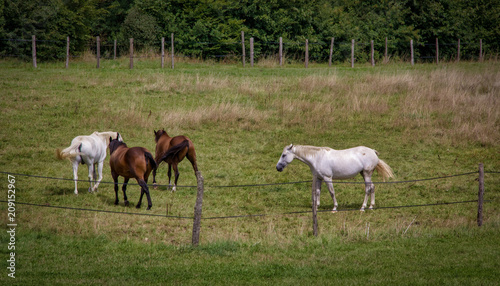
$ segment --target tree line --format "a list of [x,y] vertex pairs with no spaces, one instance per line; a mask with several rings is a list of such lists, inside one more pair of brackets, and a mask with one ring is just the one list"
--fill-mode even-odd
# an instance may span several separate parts
[[277,40],[282,37],[288,55],[300,55],[304,50],[303,44],[308,38],[310,58],[324,60],[332,36],[337,44],[333,59],[345,58],[350,52],[351,39],[362,44],[374,40],[378,59],[382,56],[386,37],[391,55],[398,57],[407,55],[410,39],[418,46],[417,55],[432,55],[434,48],[428,43],[435,43],[435,38],[440,40],[439,55],[452,59],[456,54],[457,47],[453,45],[459,38],[462,44],[460,57],[477,56],[479,39],[483,39],[483,50],[493,56],[500,52],[500,0],[374,0],[370,1],[354,0],[242,0],[238,1],[218,0],[54,0],[0,0],[0,56],[30,54],[31,45],[23,41],[34,35],[42,42],[46,41],[46,48],[37,50],[40,58],[53,59],[64,55],[67,36],[71,39],[70,53],[75,56],[87,50],[97,35],[103,42],[116,40],[126,46],[129,38],[133,38],[136,45],[158,49],[162,37],[169,41],[172,32],[175,36],[176,50],[185,55],[204,58],[212,56],[241,53],[241,31],[245,33],[245,39],[254,38],[256,57],[277,50]]

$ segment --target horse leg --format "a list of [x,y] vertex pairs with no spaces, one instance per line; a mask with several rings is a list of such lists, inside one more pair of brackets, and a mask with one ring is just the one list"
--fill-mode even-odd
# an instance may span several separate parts
[[73,160],[75,161],[72,161],[73,169],[74,181],[75,185],[75,189],[74,191],[75,195],[78,195],[77,183],[78,179],[78,168],[79,162],[77,160]]
[[177,183],[180,173],[179,175],[178,167],[178,163],[173,163],[173,167],[175,175],[174,184],[173,189],[172,187],[172,192],[175,192],[176,190]]
[[[158,188],[156,182],[156,175],[157,169],[155,169],[157,168],[153,169],[153,185],[154,189],[157,189]],[[159,165],[158,163],[157,165]]]
[[128,182],[130,178],[126,178],[125,177],[124,182],[122,186],[122,189],[124,198],[124,202],[125,206],[128,206],[129,205],[129,201],[128,201],[126,193],[126,189]]
[[365,196],[362,207],[361,207],[360,211],[364,211],[367,205],[368,198],[371,194],[371,203],[369,209],[373,209],[375,202],[374,185],[371,180],[371,177],[373,173],[373,169],[372,171],[365,171],[367,170],[360,172],[363,177],[365,184]]
[[143,179],[137,179],[138,183],[141,187],[141,193],[139,201],[136,207],[136,208],[140,208],[142,201],[143,196],[145,193],[148,201],[148,205],[147,210],[150,210],[152,206],[151,198],[147,184]]
[[[104,162],[102,161],[98,163],[97,166],[98,175],[99,175],[98,179],[93,188],[93,191],[97,192],[98,187],[100,183],[102,180],[102,176],[103,164]],[[96,176],[95,171],[95,167],[94,170],[94,179]]]
[[[169,162],[168,164],[168,173],[169,183],[169,187],[171,187],[171,172],[172,166]],[[174,189],[173,191],[175,191]]]
[[88,164],[88,170],[89,186],[90,184],[88,191],[91,192],[92,192],[93,186],[93,182],[94,168],[94,164],[93,162]]
[[332,213],[336,213],[337,211],[338,204],[335,195],[335,193],[333,185],[332,180],[333,179],[329,178],[324,182],[327,184],[329,191],[330,194],[334,203],[334,208],[332,209]]
[[[318,178],[317,179],[315,175],[313,178],[312,189],[313,194],[312,195],[312,200],[314,204],[315,202],[318,207],[320,204],[320,196],[322,180]],[[316,203],[314,200],[314,193],[316,196]]]
[[118,205],[119,201],[118,196],[118,174],[115,172],[113,171],[111,172],[114,183],[115,199],[115,205]]

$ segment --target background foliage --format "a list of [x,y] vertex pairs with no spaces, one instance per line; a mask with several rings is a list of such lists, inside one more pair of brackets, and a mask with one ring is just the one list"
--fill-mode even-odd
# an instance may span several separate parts
[[[425,56],[435,48],[424,43],[433,43],[437,37],[441,43],[456,43],[457,39],[461,39],[463,57],[477,55],[478,39],[483,39],[483,49],[493,55],[500,51],[500,2],[493,0],[425,0],[421,1],[407,0],[403,1],[383,0],[370,1],[318,0],[309,1],[297,0],[252,1],[248,0],[235,1],[215,0],[203,1],[191,0],[187,1],[179,0],[168,1],[156,0],[135,1],[131,0],[28,0],[24,1],[0,0],[0,55],[30,55],[31,44],[19,39],[31,39],[32,34],[42,41],[50,41],[45,48],[39,50],[39,59],[55,59],[64,57],[65,40],[68,35],[72,40],[71,53],[75,55],[88,49],[90,40],[100,35],[102,42],[117,40],[125,44],[130,38],[143,47],[158,47],[162,36],[169,40],[171,33],[175,33],[176,49],[186,55],[206,58],[240,53],[241,30],[245,32],[246,38],[254,37],[256,44],[256,56],[263,56],[277,49],[278,37],[283,37],[287,54],[291,57],[302,55],[304,40],[309,38],[311,59],[325,60],[327,56],[326,50],[332,37],[336,38],[336,43],[346,43],[335,50],[334,59],[343,59],[351,47],[347,44],[353,38],[367,50],[370,40],[375,40],[377,52],[376,58],[380,58],[385,38],[388,37],[391,54],[397,57],[407,54],[409,40],[413,39],[420,47],[417,52]],[[452,45],[442,45],[439,53],[446,58],[453,58],[457,49]],[[365,60],[361,55],[358,61]]]
[[[236,1],[214,0],[204,1],[192,0],[188,1],[178,0],[169,1],[155,0],[138,1],[128,0],[28,0],[24,1],[0,0],[0,55],[30,55],[31,45],[26,40],[35,34],[40,41],[50,41],[43,49],[39,49],[38,58],[51,59],[63,58],[66,36],[72,40],[71,53],[76,55],[88,49],[94,36],[100,36],[103,43],[117,39],[125,47],[129,38],[134,38],[134,42],[143,47],[158,47],[162,36],[169,40],[171,33],[175,33],[176,49],[182,54],[204,58],[230,54],[239,54],[241,50],[241,31],[245,32],[247,40],[252,36],[256,41],[256,57],[275,53],[279,36],[285,43],[285,51],[290,58],[303,56],[305,38],[310,41],[310,55],[313,60],[325,60],[331,37],[335,37],[336,43],[340,43],[334,54],[334,59],[341,60],[350,53],[350,40],[354,39],[360,44],[360,49],[368,49],[370,40],[375,40],[377,60],[382,57],[385,38],[388,38],[391,55],[398,57],[407,55],[408,43],[412,38],[418,47],[417,54],[423,56],[432,55],[434,47],[425,44],[435,42],[435,38],[439,38],[441,43],[449,43],[440,47],[440,54],[445,58],[454,58],[457,46],[451,45],[461,38],[463,58],[477,57],[478,39],[483,39],[485,53],[496,54],[500,49],[500,2],[493,0],[427,0],[419,1],[409,0],[401,1],[383,0],[371,1],[317,0],[312,1],[294,0],[254,1],[246,0]],[[367,55],[359,54],[357,61],[367,60]]]

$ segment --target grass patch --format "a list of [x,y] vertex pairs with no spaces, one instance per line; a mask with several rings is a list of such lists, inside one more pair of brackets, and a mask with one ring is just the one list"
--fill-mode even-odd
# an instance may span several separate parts
[[[373,147],[394,170],[397,181],[408,181],[472,172],[482,161],[487,171],[500,171],[499,148],[500,137],[499,100],[500,67],[495,63],[469,63],[413,66],[400,64],[355,68],[312,65],[308,69],[291,65],[281,68],[265,62],[256,68],[204,63],[178,63],[175,70],[161,69],[153,60],[141,60],[132,71],[120,60],[103,63],[100,70],[88,62],[76,62],[67,70],[56,64],[44,63],[37,69],[7,61],[0,61],[1,88],[0,155],[1,171],[62,178],[73,178],[70,163],[56,160],[55,149],[69,146],[71,139],[78,135],[111,130],[120,132],[128,146],[142,146],[155,151],[153,131],[163,128],[171,135],[186,134],[196,145],[199,168],[205,179],[203,218],[232,216],[263,215],[225,219],[203,219],[200,248],[191,248],[192,219],[185,219],[145,216],[151,214],[192,217],[196,193],[196,179],[189,163],[181,162],[178,192],[172,193],[164,187],[152,191],[153,209],[149,211],[133,207],[139,198],[139,186],[128,186],[129,207],[125,207],[120,193],[120,205],[115,207],[113,185],[103,183],[96,194],[87,193],[88,183],[79,181],[79,196],[73,194],[74,182],[16,176],[16,201],[34,204],[71,207],[64,209],[18,204],[16,208],[18,272],[21,284],[188,284],[362,284],[493,284],[498,274],[499,203],[500,179],[497,174],[486,174],[485,221],[481,229],[475,224],[477,205],[473,203],[392,209],[386,207],[477,200],[476,174],[438,180],[376,185],[377,210],[359,213],[364,194],[361,176],[346,184],[334,183],[340,210],[348,210],[331,215],[332,201],[324,185],[319,215],[320,237],[312,237],[310,183],[250,187],[245,185],[307,181],[311,179],[309,167],[296,161],[281,174],[274,169],[284,146],[290,143],[331,147],[341,149],[362,145]],[[8,241],[7,216],[2,216],[1,242]],[[166,165],[161,165],[157,179],[160,184],[167,184]],[[103,172],[105,182],[112,181],[107,160]],[[87,178],[86,166],[80,166],[78,178]],[[118,212],[110,213],[76,210],[77,208]],[[4,246],[0,251],[5,258],[8,250]],[[0,209],[7,212],[7,205],[2,203]]]

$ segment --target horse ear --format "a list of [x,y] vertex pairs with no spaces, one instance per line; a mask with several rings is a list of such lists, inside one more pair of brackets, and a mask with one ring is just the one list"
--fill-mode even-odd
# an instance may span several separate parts
[[120,135],[117,131],[117,136],[116,140],[119,140],[120,136]]
[[293,144],[290,144],[287,149],[290,150],[293,148]]

